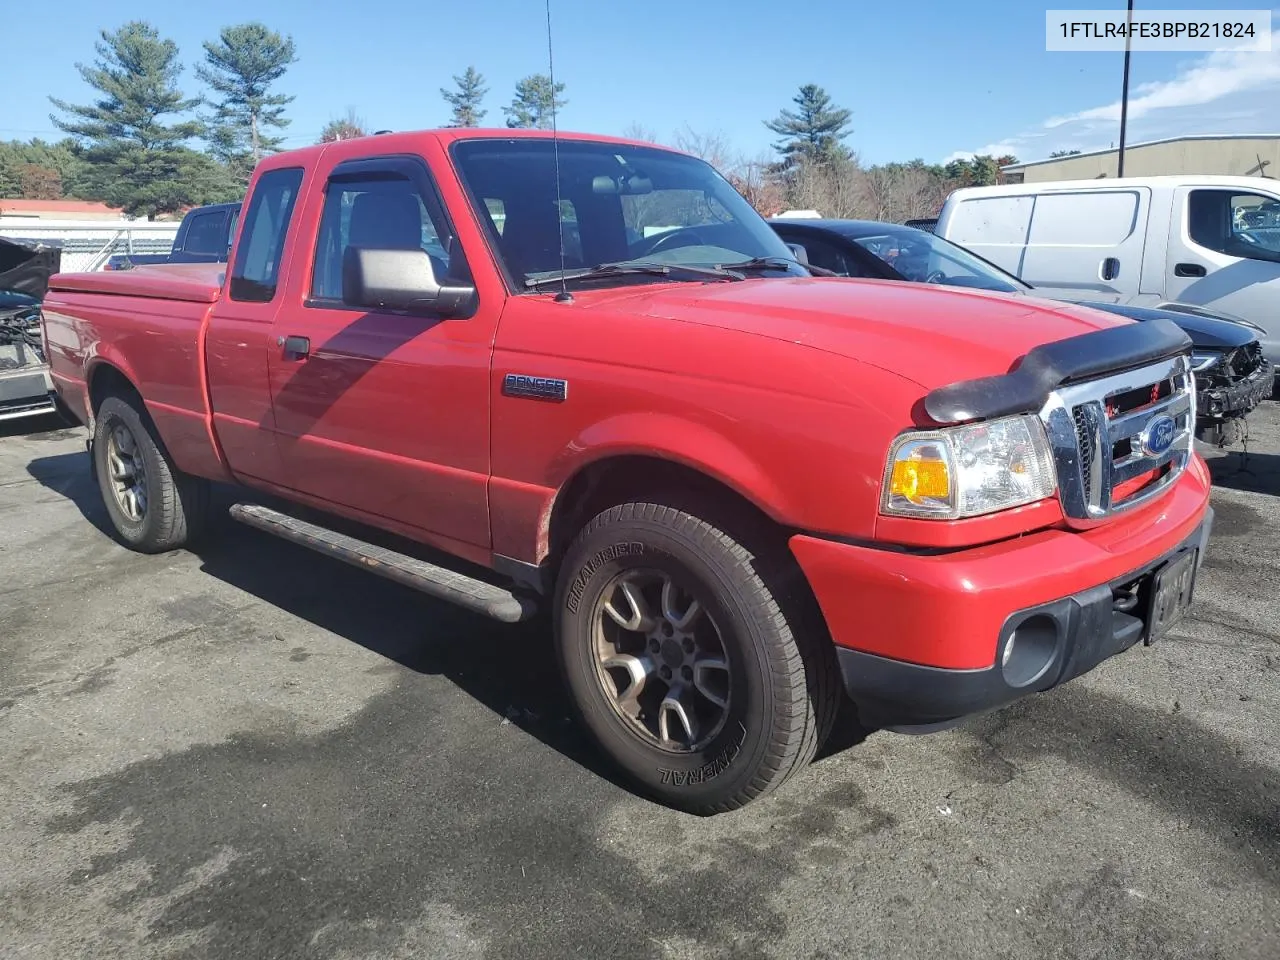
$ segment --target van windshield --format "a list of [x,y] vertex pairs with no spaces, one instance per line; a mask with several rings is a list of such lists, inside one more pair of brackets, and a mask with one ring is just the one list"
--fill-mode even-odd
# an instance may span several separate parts
[[[575,273],[567,282],[597,285],[676,280],[705,282],[719,266],[730,267],[752,262],[752,276],[808,275],[782,240],[736,190],[709,164],[687,155],[652,147],[561,139],[558,144],[559,201],[556,188],[557,146],[551,139],[460,139],[451,149],[462,182],[514,287],[523,290],[564,271]],[[601,271],[582,276],[588,268],[631,263],[709,268],[701,271]],[[559,250],[563,233],[564,261]]]
[[850,237],[857,243],[892,268],[906,280],[972,288],[1004,293],[1025,293],[1033,288],[957,245],[930,233],[912,228],[877,225],[876,231]]

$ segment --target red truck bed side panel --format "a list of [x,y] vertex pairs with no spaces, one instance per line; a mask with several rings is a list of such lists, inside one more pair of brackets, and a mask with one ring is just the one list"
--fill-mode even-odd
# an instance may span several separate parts
[[[82,275],[64,275],[58,289],[51,291],[43,306],[50,342],[60,345],[51,352],[52,373],[62,383],[84,392],[100,364],[109,364],[125,375],[140,392],[162,438],[180,469],[199,476],[226,477],[206,424],[200,336],[202,324],[212,304],[206,300],[157,298],[124,294],[127,284],[120,284],[117,297],[71,289]],[[77,276],[77,281],[65,282],[69,276]]]

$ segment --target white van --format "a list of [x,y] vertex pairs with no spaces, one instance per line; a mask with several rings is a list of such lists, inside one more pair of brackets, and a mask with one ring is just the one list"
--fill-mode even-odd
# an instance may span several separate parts
[[1261,338],[1267,358],[1280,364],[1280,181],[1259,177],[1178,175],[1171,176],[1050,182],[969,188],[953,191],[942,209],[935,233],[966,247],[1055,298],[1102,301],[1154,306],[1171,301],[1194,304],[1250,321],[1267,331]]

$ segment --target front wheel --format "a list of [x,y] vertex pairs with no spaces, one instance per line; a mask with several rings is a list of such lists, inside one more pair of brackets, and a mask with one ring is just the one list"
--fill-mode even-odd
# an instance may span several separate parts
[[104,399],[96,415],[93,450],[94,467],[107,512],[119,540],[136,552],[156,553],[179,548],[195,537],[203,526],[208,507],[208,482],[182,473],[173,464],[139,398],[114,395]]
[[702,814],[730,811],[776,788],[811,760],[834,719],[840,695],[833,653],[821,634],[803,627],[797,611],[782,606],[764,564],[729,533],[686,511],[654,503],[628,503],[600,513],[576,538],[561,566],[554,617],[562,669],[582,721],[608,756],[646,792],[670,806]]

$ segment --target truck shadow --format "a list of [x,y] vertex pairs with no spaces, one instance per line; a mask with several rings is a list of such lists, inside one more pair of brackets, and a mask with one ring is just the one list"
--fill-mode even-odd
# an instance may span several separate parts
[[66,439],[74,435],[76,430],[83,434],[83,428],[69,422],[56,412],[37,416],[23,417],[0,421],[0,438],[21,437],[34,440],[55,440]]
[[1235,450],[1207,458],[1214,486],[1250,492],[1280,496],[1280,454],[1267,452],[1261,453],[1250,451],[1246,453]]
[[[498,623],[232,521],[224,509],[234,502],[273,502],[240,489],[216,489],[210,531],[190,552],[201,560],[200,571],[375,653],[392,664],[423,674],[442,676],[494,713],[593,773],[629,791],[633,787],[619,777],[574,721],[554,656],[549,618],[541,615],[516,626]],[[80,452],[35,459],[27,470],[37,482],[71,500],[90,523],[108,537],[112,531],[98,490],[89,473],[88,454]],[[867,734],[851,711],[844,712],[822,755],[828,757],[861,741]]]

